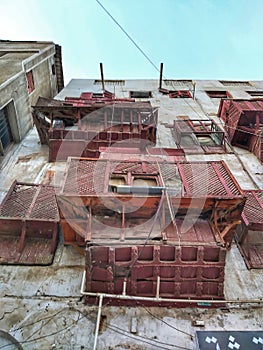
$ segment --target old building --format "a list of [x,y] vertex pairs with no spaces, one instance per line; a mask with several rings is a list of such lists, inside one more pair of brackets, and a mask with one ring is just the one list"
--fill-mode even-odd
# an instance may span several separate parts
[[[20,342],[42,348],[87,348],[106,349],[145,348],[180,348],[194,349],[193,339],[196,330],[251,330],[257,343],[262,341],[262,214],[263,164],[250,150],[231,145],[224,123],[219,114],[219,106],[222,99],[253,99],[252,93],[263,90],[263,81],[143,80],[74,79],[54,98],[44,95],[32,105],[38,135],[34,129],[35,144],[27,136],[22,143],[27,146],[27,164],[33,164],[42,157],[39,167],[32,168],[30,179],[42,185],[25,184],[29,175],[22,171],[26,166],[17,153],[7,170],[12,169],[6,191],[12,186],[1,205],[0,225],[2,241],[0,267],[3,277],[0,292],[4,305],[0,320],[0,326]],[[121,301],[133,300],[136,308],[110,308],[108,304],[121,305]],[[45,239],[45,250],[30,244],[35,237]],[[215,338],[210,334],[199,335],[200,342],[210,341],[214,345]],[[56,193],[59,215],[54,205],[52,186],[56,186]],[[61,227],[57,248],[57,231],[54,229],[59,219]],[[99,303],[99,308],[83,304],[83,295],[87,302]],[[8,233],[15,221],[17,238]],[[151,308],[146,307],[167,304],[173,308]],[[261,200],[245,202],[250,194]],[[46,231],[41,230],[41,220],[46,221]],[[42,198],[51,198],[45,207]],[[257,216],[252,214],[257,203]],[[31,156],[37,148],[38,157]],[[246,257],[247,269],[242,254]],[[139,343],[143,338],[147,343]]]
[[0,155],[4,156],[11,144],[20,142],[25,136],[33,124],[31,112],[31,106],[35,104],[39,96],[47,97],[53,97],[64,87],[61,54],[61,47],[51,42],[27,42],[5,41],[1,40],[0,43]]

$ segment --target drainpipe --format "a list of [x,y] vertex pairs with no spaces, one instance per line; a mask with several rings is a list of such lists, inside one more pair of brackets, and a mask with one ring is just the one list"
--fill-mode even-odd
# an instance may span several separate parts
[[[221,299],[218,300],[214,299],[194,299],[166,298],[158,297],[158,288],[157,291],[157,297],[143,297],[135,295],[127,295],[125,290],[124,294],[115,294],[95,292],[86,292],[85,289],[86,271],[84,271],[82,280],[80,293],[83,295],[93,297],[99,297],[102,306],[102,298],[112,298],[126,300],[136,300],[156,302],[182,303],[190,303],[188,304],[194,303],[199,304],[203,306],[215,304],[223,304],[221,305],[228,304],[263,304],[263,298],[257,299],[240,299],[232,300],[234,299],[229,300]],[[98,309],[98,316],[100,317],[101,312],[101,308],[99,305],[100,311]],[[126,289],[124,285],[123,291]],[[94,350],[97,348],[92,348]]]
[[157,280],[156,295],[156,296],[157,301],[160,297],[160,276],[157,276]]
[[100,324],[101,314],[103,299],[103,295],[101,294],[99,297],[99,302],[97,318],[95,334],[93,349],[94,350],[98,349],[97,348],[97,343],[99,328]]

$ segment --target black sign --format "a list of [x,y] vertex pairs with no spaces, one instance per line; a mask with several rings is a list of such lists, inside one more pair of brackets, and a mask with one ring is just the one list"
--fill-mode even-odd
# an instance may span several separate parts
[[263,331],[197,331],[196,335],[198,350],[263,350]]

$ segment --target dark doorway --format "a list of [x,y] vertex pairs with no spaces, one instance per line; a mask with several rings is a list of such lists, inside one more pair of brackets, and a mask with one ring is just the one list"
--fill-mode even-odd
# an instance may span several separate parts
[[13,141],[13,137],[8,117],[8,112],[7,107],[2,108],[4,109],[0,109],[0,138],[2,146],[2,149],[5,150]]

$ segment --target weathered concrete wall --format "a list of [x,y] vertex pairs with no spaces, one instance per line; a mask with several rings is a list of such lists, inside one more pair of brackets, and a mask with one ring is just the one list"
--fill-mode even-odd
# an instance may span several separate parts
[[35,88],[33,92],[29,94],[29,102],[30,106],[35,105],[39,97],[39,96],[48,98],[54,96],[55,91],[52,91],[51,86],[50,78],[50,74],[52,74],[52,72],[50,72],[50,66],[48,61],[43,62],[32,69],[34,81],[34,86]]
[[23,64],[25,72],[32,70],[33,74],[35,90],[30,94],[29,98],[30,106],[35,105],[39,96],[48,98],[56,95],[57,91],[56,83],[54,85],[54,77],[55,77],[52,73],[52,64],[54,63],[55,47],[54,45],[43,52],[39,53],[37,56],[26,60]]
[[[13,101],[16,118],[16,122],[14,123],[12,118],[12,124],[16,124],[18,130],[14,136],[15,141],[18,142],[23,139],[33,125],[31,110],[31,106],[36,104],[37,100],[40,96],[49,98],[55,96],[57,92],[56,76],[52,72],[52,65],[54,64],[55,46],[53,43],[44,43],[39,47],[40,52],[33,51],[27,53],[13,52],[4,56],[0,61],[1,70],[4,71],[8,70],[10,74],[4,77],[8,80],[0,81],[2,84],[0,88],[0,108],[4,107],[11,101]],[[34,89],[29,95],[28,90],[28,84],[26,75],[31,69],[33,73],[34,85]],[[12,50],[15,50],[16,46],[14,43]],[[20,44],[18,44],[18,51],[21,49]],[[26,47],[29,49],[31,44],[29,43]],[[32,43],[32,50],[34,45]],[[8,52],[8,45],[6,48]]]
[[0,92],[0,108],[4,107],[6,104],[12,100],[14,103],[15,110],[16,112],[17,124],[19,132],[19,137],[21,141],[24,137],[28,131],[32,126],[32,118],[30,108],[30,103],[27,86],[27,82],[25,74],[21,73],[18,77],[3,88]]

